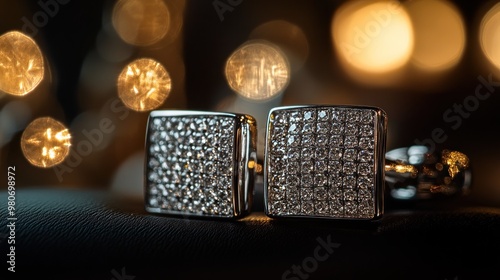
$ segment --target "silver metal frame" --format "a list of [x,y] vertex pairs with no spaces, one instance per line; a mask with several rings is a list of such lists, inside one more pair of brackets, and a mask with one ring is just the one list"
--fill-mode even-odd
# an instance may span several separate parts
[[[386,142],[387,128],[387,114],[381,108],[370,106],[331,105],[325,105],[306,105],[288,106],[274,107],[269,113],[266,128],[266,143],[264,163],[264,205],[266,215],[273,218],[278,218],[287,219],[291,218],[310,219],[349,220],[375,220],[381,218],[383,215],[384,209],[385,161]],[[268,198],[268,190],[269,156],[271,119],[272,116],[275,111],[283,110],[304,109],[307,108],[335,108],[358,109],[370,109],[376,111],[376,115],[374,137],[374,172],[375,178],[374,207],[375,213],[372,218],[350,218],[321,216],[291,215],[274,215],[269,213]]]
[[146,211],[152,213],[157,213],[188,217],[190,216],[199,217],[209,217],[225,219],[238,218],[242,217],[250,213],[253,199],[253,192],[255,172],[255,167],[257,166],[256,141],[257,128],[255,119],[251,116],[243,114],[237,114],[225,112],[191,111],[192,110],[158,110],[150,112],[148,119],[145,143],[146,151],[144,174],[148,174],[148,163],[150,159],[149,147],[150,143],[149,135],[150,131],[150,123],[153,118],[160,117],[171,117],[178,116],[182,117],[205,116],[221,116],[230,117],[235,119],[235,124],[233,152],[233,167],[232,198],[233,216],[229,217],[205,214],[195,214],[183,212],[166,210],[158,207],[149,207],[147,203],[148,199],[148,181],[146,175],[144,179],[144,198]]
[[[466,195],[470,193],[472,181],[472,172],[470,166],[470,160],[468,156],[460,151],[444,149],[431,150],[429,147],[421,145],[412,145],[412,146],[393,149],[386,152],[385,160],[386,162],[385,176],[387,199],[402,201],[410,201],[436,199],[440,199]],[[446,152],[453,152],[457,155],[461,155],[453,162],[448,162],[443,157]],[[455,172],[451,174],[451,169]]]

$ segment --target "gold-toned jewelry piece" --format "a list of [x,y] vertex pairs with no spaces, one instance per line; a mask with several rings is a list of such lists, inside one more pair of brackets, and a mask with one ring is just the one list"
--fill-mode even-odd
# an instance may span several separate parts
[[469,193],[472,183],[472,174],[470,166],[470,160],[467,155],[460,151],[447,149],[432,151],[426,146],[415,145],[413,146],[394,149],[386,153],[385,174],[386,187],[389,198],[399,200],[417,200],[448,197],[453,196],[465,195]]

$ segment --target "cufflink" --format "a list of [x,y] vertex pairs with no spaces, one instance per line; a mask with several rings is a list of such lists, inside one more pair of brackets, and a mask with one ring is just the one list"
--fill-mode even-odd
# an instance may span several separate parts
[[385,158],[385,169],[386,173],[385,177],[387,198],[397,201],[410,201],[439,199],[462,196],[470,193],[472,182],[472,172],[470,166],[470,158],[464,153],[454,149],[443,149],[431,150],[429,147],[421,145],[414,145],[412,146],[393,149],[387,152]]
[[174,215],[204,217],[238,218],[248,214],[251,208],[255,170],[257,165],[256,152],[256,122],[253,117],[241,114],[194,111],[170,110],[159,110],[150,112],[147,125],[145,154],[145,208],[147,212]]
[[269,114],[266,133],[266,147],[264,163],[264,187],[265,213],[272,218],[314,218],[352,220],[372,220],[380,218],[383,214],[384,196],[384,162],[387,128],[387,115],[382,109],[375,107],[353,106],[294,106],[274,108]]

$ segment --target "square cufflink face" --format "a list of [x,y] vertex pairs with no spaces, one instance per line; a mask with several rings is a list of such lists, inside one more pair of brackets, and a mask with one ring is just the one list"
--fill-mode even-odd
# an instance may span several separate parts
[[145,207],[148,212],[186,216],[197,216],[231,218],[237,218],[249,213],[252,201],[254,177],[256,161],[256,121],[251,116],[226,113],[187,111],[164,110],[151,112],[148,121],[146,139],[145,186]]
[[265,159],[264,189],[266,214],[271,217],[298,217],[359,220],[371,220],[379,218],[383,213],[384,162],[387,118],[385,112],[375,107],[341,106],[298,106],[274,108],[268,116]]

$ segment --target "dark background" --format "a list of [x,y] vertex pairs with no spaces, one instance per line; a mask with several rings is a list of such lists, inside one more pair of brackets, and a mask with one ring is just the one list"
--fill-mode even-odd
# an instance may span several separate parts
[[[333,241],[343,244],[315,273],[311,279],[492,279],[498,276],[500,182],[499,87],[455,131],[443,118],[443,113],[473,94],[478,84],[478,76],[488,77],[492,73],[494,81],[500,81],[500,70],[489,67],[479,45],[478,34],[480,20],[489,8],[499,1],[453,1],[463,17],[466,28],[466,47],[460,63],[443,75],[425,75],[409,69],[400,82],[390,86],[375,86],[361,83],[347,74],[340,65],[331,41],[330,26],[332,15],[345,1],[277,0],[244,0],[220,20],[211,0],[172,1],[181,11],[183,27],[178,37],[164,45],[142,48],[129,46],[118,38],[110,25],[110,13],[115,1],[94,1],[70,0],[33,36],[45,55],[47,71],[45,80],[35,91],[24,97],[0,96],[0,144],[0,183],[5,186],[7,166],[16,166],[16,185],[18,192],[17,265],[21,272],[50,276],[64,272],[62,279],[110,279],[123,269],[136,279],[205,278],[273,279],[311,255],[318,243],[317,238],[331,235]],[[173,82],[172,93],[160,109],[179,108],[209,110],[221,110],[235,108],[227,105],[237,99],[224,78],[224,64],[229,55],[249,38],[253,29],[269,20],[286,20],[301,28],[307,39],[309,50],[304,66],[292,74],[291,82],[281,97],[266,103],[240,102],[239,113],[255,113],[259,120],[265,119],[267,108],[278,105],[311,104],[347,104],[380,106],[389,115],[387,150],[415,144],[416,139],[428,139],[435,128],[442,128],[448,137],[441,147],[461,150],[471,158],[473,176],[473,207],[466,201],[443,203],[440,211],[401,210],[389,211],[379,224],[362,225],[329,221],[285,221],[269,219],[259,211],[238,222],[195,219],[177,219],[145,213],[142,201],[143,151],[147,112],[140,113],[111,106],[117,99],[116,78],[124,66],[135,58],[147,56],[161,61],[169,71]],[[19,141],[24,127],[32,120],[42,116],[50,116],[69,126],[74,147],[86,139],[82,132],[94,130],[103,117],[110,118],[117,129],[82,159],[68,158],[63,164],[71,169],[59,179],[54,168],[44,169],[30,165],[21,152]],[[37,1],[0,1],[0,34],[23,28],[23,18],[31,19],[41,9]],[[134,200],[119,199],[107,189],[131,196]],[[6,219],[0,219],[1,234],[5,232]],[[0,192],[2,204],[7,202],[7,192]],[[6,242],[0,242],[0,252],[7,252]]]
[[[211,1],[173,1],[180,7],[184,6],[183,25],[181,32],[175,41],[169,44],[152,48],[134,48],[117,41],[110,42],[110,49],[128,53],[116,61],[103,62],[86,69],[87,62],[99,52],[103,32],[112,37],[109,20],[114,1],[83,1],[73,0],[62,6],[55,16],[49,18],[48,23],[38,29],[34,37],[45,55],[50,72],[39,88],[31,94],[22,98],[7,96],[0,99],[0,109],[14,101],[21,101],[31,109],[28,121],[40,116],[52,116],[70,127],[74,144],[83,139],[81,133],[82,129],[90,130],[96,127],[95,119],[101,116],[110,116],[117,128],[115,133],[106,136],[106,143],[98,147],[60,180],[52,168],[44,169],[31,166],[23,156],[19,147],[22,125],[1,150],[1,168],[15,164],[19,172],[18,187],[41,185],[60,187],[110,188],[116,184],[119,172],[128,159],[136,159],[129,162],[129,176],[142,176],[141,170],[136,170],[142,152],[147,113],[128,111],[124,121],[116,117],[121,115],[110,111],[110,102],[116,99],[115,80],[122,67],[135,58],[143,56],[155,57],[164,63],[171,74],[174,86],[170,96],[161,108],[179,108],[213,110],[223,110],[225,104],[235,98],[224,77],[224,63],[230,53],[247,40],[254,27],[271,20],[285,20],[301,28],[307,39],[309,47],[307,59],[301,69],[293,73],[290,84],[278,101],[274,100],[271,105],[315,104],[351,104],[379,106],[387,112],[389,117],[389,137],[387,149],[411,145],[418,139],[428,139],[435,128],[442,128],[448,137],[441,147],[457,149],[469,155],[473,166],[474,194],[486,203],[500,202],[500,180],[497,175],[500,167],[500,155],[498,130],[500,122],[498,110],[500,87],[486,100],[455,130],[443,120],[443,113],[474,93],[480,75],[487,77],[492,73],[494,82],[500,80],[499,74],[487,66],[486,60],[479,47],[478,35],[479,23],[484,13],[496,2],[460,1],[453,2],[461,12],[466,26],[466,47],[460,63],[446,74],[436,77],[409,72],[399,84],[391,86],[372,86],[360,83],[348,76],[340,66],[332,45],[330,26],[332,15],[343,1],[244,1],[225,14],[222,22]],[[31,19],[41,9],[37,1],[1,1],[0,6],[0,33],[23,28],[23,18]],[[254,107],[263,105],[247,103],[247,107],[239,107],[239,113],[254,113]],[[140,193],[140,187],[136,187],[130,193]],[[258,115],[257,119],[265,119],[265,115]]]

